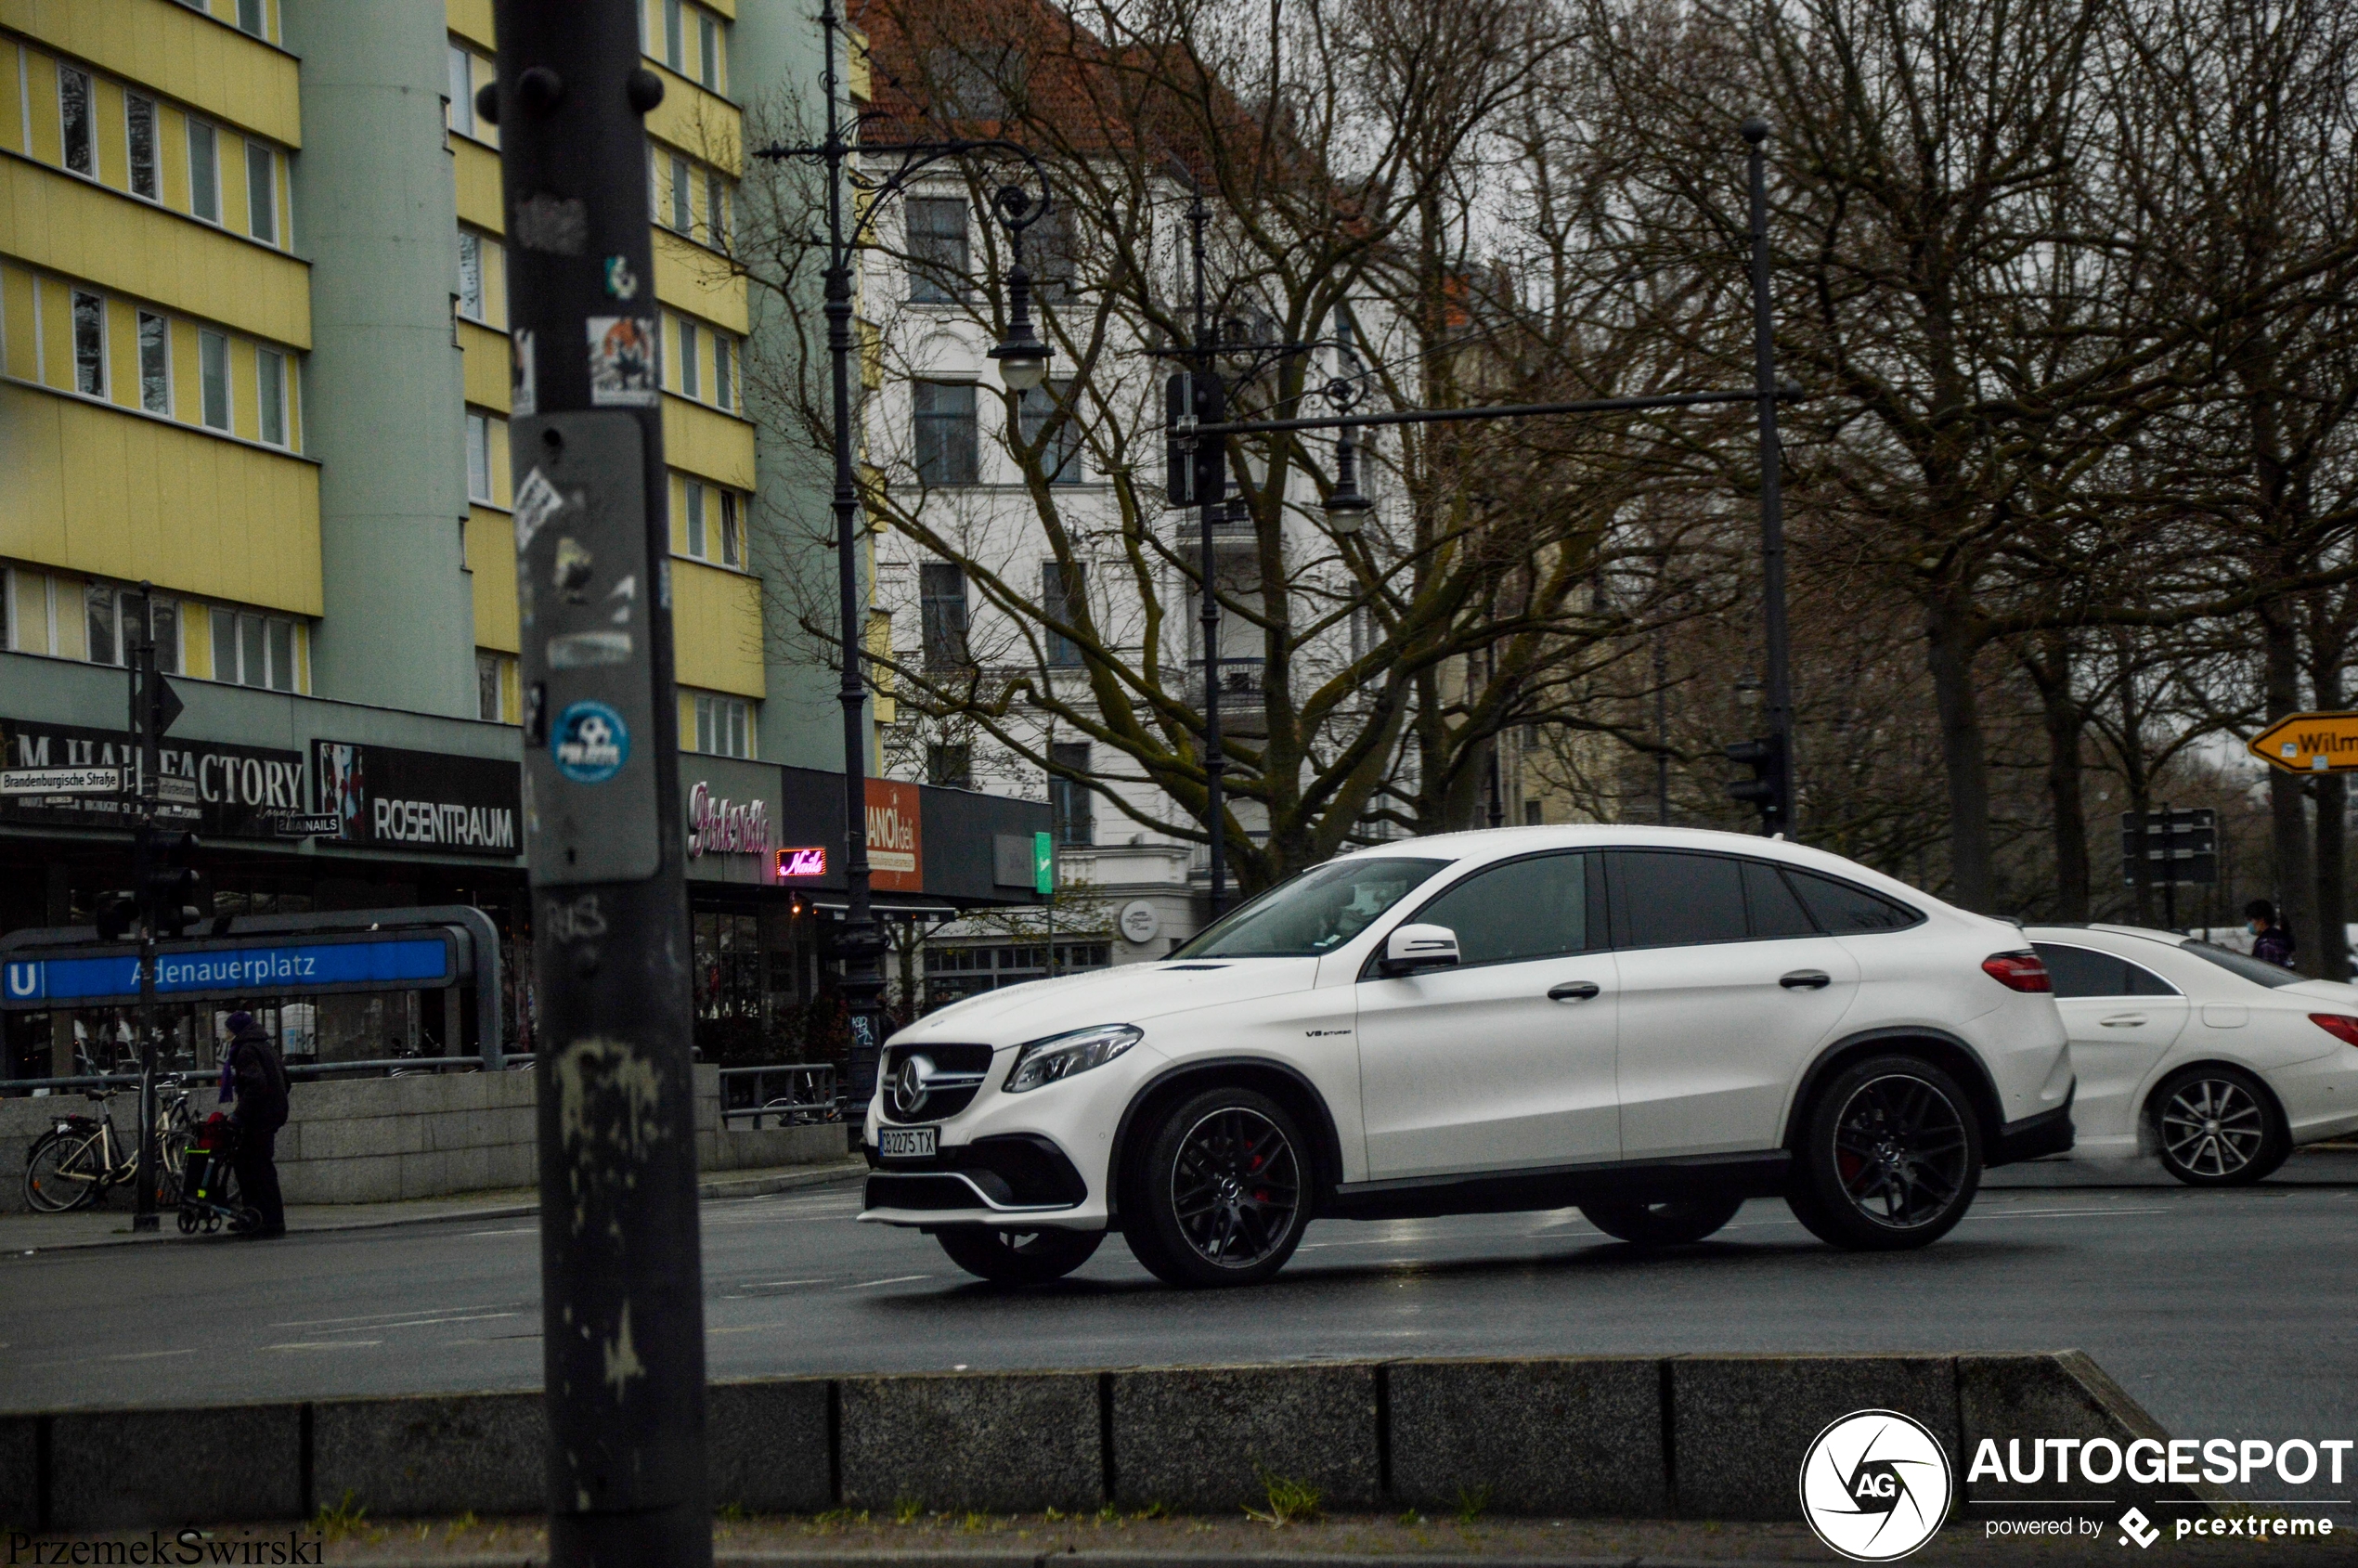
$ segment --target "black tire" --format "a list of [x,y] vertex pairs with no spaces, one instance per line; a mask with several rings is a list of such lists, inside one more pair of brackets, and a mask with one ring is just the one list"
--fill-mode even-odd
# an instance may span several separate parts
[[1167,1283],[1189,1289],[1261,1283],[1282,1268],[1299,1244],[1310,1218],[1314,1171],[1310,1146],[1292,1116],[1271,1097],[1250,1089],[1223,1087],[1201,1092],[1166,1108],[1146,1132],[1123,1206],[1126,1238],[1142,1264]]
[[1701,1241],[1728,1225],[1744,1201],[1740,1198],[1696,1198],[1656,1200],[1603,1200],[1578,1205],[1579,1212],[1600,1230],[1626,1243],[1649,1246],[1680,1245]]
[[63,1212],[96,1202],[104,1186],[96,1133],[88,1130],[75,1130],[61,1134],[53,1130],[36,1141],[29,1151],[22,1189],[29,1208],[41,1212]]
[[1788,1202],[1798,1220],[1823,1241],[1848,1250],[1894,1251],[1924,1247],[1948,1234],[1971,1207],[1982,1172],[1981,1130],[1968,1096],[1946,1071],[1916,1056],[1890,1055],[1863,1059],[1842,1069],[1818,1092],[1806,1114]]
[[2164,1082],[2148,1099],[2148,1114],[2159,1140],[2159,1156],[2166,1171],[2183,1184],[2198,1186],[2230,1186],[2254,1184],[2276,1171],[2290,1155],[2292,1144],[2288,1127],[2273,1095],[2254,1076],[2239,1069],[2223,1066],[2189,1068]]
[[962,1270],[994,1283],[1012,1285],[1041,1285],[1062,1277],[1089,1260],[1103,1241],[1102,1231],[1048,1230],[1022,1232],[984,1225],[951,1225],[938,1230],[935,1237],[952,1261]]

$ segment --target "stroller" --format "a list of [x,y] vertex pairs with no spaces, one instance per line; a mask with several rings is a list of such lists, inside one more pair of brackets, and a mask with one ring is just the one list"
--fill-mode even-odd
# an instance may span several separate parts
[[217,1232],[225,1222],[236,1222],[248,1212],[239,1199],[233,1168],[238,1134],[236,1123],[224,1112],[214,1111],[196,1130],[185,1152],[177,1223],[183,1235]]

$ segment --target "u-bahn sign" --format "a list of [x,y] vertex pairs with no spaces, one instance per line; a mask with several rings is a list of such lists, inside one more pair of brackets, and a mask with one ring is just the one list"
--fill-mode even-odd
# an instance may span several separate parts
[[2358,771],[2358,712],[2308,712],[2285,717],[2248,743],[2250,752],[2274,767],[2295,772],[2335,772]]

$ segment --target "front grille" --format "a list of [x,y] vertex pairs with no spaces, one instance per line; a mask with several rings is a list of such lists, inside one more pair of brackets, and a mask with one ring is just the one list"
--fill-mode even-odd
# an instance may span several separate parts
[[949,1043],[891,1046],[885,1051],[880,1067],[880,1113],[882,1120],[898,1125],[940,1122],[967,1108],[980,1091],[981,1082],[933,1089],[914,1109],[904,1114],[895,1103],[894,1086],[906,1061],[913,1056],[924,1056],[940,1074],[988,1075],[993,1052],[988,1044]]
[[975,1209],[982,1206],[973,1188],[952,1175],[879,1173],[868,1177],[863,1205],[871,1209],[884,1208],[917,1211],[952,1211]]
[[984,1138],[965,1146],[945,1148],[930,1161],[900,1161],[885,1167],[871,1150],[867,1206],[909,1209],[973,1209],[987,1204],[1004,1209],[1068,1208],[1079,1205],[1088,1194],[1084,1179],[1063,1151],[1044,1136],[1026,1134]]

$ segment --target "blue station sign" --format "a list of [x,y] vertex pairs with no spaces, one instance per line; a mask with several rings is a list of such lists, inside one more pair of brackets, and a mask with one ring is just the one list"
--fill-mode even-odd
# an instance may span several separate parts
[[[163,950],[157,957],[156,994],[188,999],[397,989],[438,989],[459,980],[451,942],[445,937],[412,932],[386,939]],[[58,1005],[111,1005],[136,1003],[139,991],[136,952],[118,952],[46,957],[9,957],[0,967],[0,1007],[11,1010],[44,1009]]]

